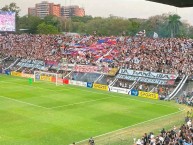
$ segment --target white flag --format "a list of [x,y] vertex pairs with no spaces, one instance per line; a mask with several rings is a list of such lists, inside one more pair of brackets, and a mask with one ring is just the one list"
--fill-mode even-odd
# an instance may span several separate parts
[[153,37],[154,38],[158,38],[159,37],[157,33],[155,31]]

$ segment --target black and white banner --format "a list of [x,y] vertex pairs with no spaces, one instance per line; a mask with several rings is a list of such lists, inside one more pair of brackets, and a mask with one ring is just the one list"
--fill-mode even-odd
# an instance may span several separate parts
[[140,71],[128,69],[120,69],[119,72],[119,74],[131,76],[141,77],[154,79],[169,80],[173,80],[177,79],[178,75],[176,74],[166,74],[153,72],[147,71]]
[[22,59],[17,65],[21,67],[34,68],[41,70],[46,70],[45,64],[44,61],[38,60],[34,60]]
[[118,79],[122,79],[132,81],[137,81],[147,83],[153,84],[166,85],[174,85],[175,81],[173,80],[167,80],[155,79],[144,77],[131,76],[119,74],[115,77]]

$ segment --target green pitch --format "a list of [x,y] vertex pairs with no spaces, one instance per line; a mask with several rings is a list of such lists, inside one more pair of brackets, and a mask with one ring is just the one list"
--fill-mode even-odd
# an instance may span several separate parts
[[29,84],[28,79],[23,79],[23,78],[0,75],[0,145],[67,145],[85,139],[123,128],[139,123],[180,111],[177,108],[164,101],[160,101],[152,100],[113,93],[80,87],[70,86],[71,85],[55,86],[55,84],[44,82],[36,82],[31,85]]

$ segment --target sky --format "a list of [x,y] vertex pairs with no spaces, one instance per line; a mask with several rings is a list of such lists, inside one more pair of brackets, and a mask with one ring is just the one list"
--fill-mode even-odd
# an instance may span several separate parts
[[[152,2],[150,2],[143,0],[48,0],[46,1],[57,3],[55,4],[60,4],[63,6],[74,5],[78,5],[85,8],[86,15],[91,15],[95,17],[96,16],[107,17],[110,15],[112,15],[127,18],[145,18],[145,19],[155,15],[160,15],[164,13],[170,13],[174,14],[176,13],[182,17],[182,20],[187,22],[192,25],[193,25],[193,7],[191,8],[178,8],[171,6],[166,5]],[[10,2],[15,2],[20,8],[21,9],[20,16],[26,15],[27,13],[28,7],[34,7],[35,3],[39,3],[43,0],[0,0],[0,8],[1,8],[6,5],[12,3]]]

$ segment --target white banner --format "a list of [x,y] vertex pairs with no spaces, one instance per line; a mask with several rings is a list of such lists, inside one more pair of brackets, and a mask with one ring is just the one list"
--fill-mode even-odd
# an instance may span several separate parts
[[155,79],[144,77],[131,76],[119,74],[115,77],[118,79],[122,79],[132,81],[136,81],[148,83],[152,84],[167,85],[174,85],[175,81],[176,80],[169,80],[159,79]]
[[139,71],[128,69],[120,69],[119,72],[119,74],[131,76],[142,77],[155,79],[168,80],[173,80],[177,79],[178,75],[179,74],[166,74],[153,72],[147,71]]
[[17,65],[21,67],[34,68],[36,68],[42,70],[47,70],[47,67],[46,69],[44,61],[38,60],[34,60],[22,59]]
[[127,94],[130,92],[130,89],[123,88],[115,87],[109,87],[109,91],[118,93]]
[[69,80],[69,84],[78,86],[87,87],[87,82],[83,82],[79,81]]

